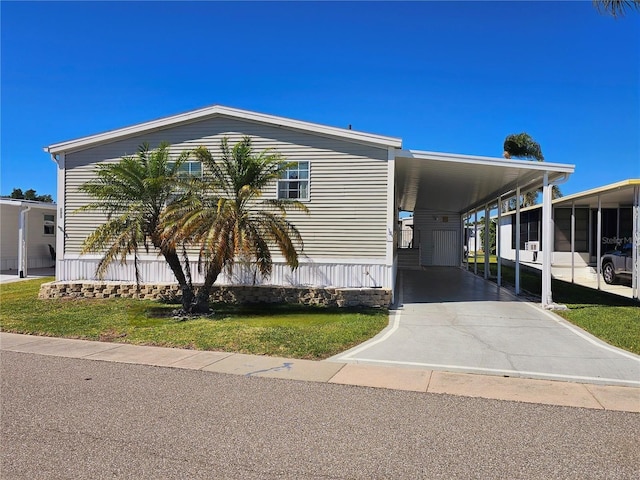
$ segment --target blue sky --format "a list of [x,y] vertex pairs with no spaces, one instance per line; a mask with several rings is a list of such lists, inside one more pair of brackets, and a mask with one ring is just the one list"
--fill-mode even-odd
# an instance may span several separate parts
[[527,131],[540,143],[547,161],[576,164],[576,173],[561,189],[567,194],[633,177],[640,179],[640,14],[632,13],[618,20],[598,14],[589,1],[565,2],[299,2],[214,2],[1,2],[1,193],[6,196],[15,187],[56,195],[56,168],[42,148],[50,144],[214,104],[218,104],[331,125],[404,138],[404,148],[501,157],[506,134]]

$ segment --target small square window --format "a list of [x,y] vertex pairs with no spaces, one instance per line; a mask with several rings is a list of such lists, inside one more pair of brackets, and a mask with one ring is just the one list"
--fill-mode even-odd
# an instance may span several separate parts
[[278,199],[309,200],[309,161],[302,162],[295,162],[288,164],[287,168],[282,171],[280,179],[278,181]]

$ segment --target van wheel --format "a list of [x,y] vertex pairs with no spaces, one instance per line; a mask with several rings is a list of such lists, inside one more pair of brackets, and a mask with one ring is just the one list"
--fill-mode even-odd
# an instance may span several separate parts
[[601,268],[603,268],[602,272],[605,283],[610,284],[614,284],[616,279],[615,270],[612,263],[607,263]]

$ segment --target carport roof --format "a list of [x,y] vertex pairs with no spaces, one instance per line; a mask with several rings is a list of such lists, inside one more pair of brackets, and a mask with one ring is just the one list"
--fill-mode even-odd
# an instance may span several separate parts
[[574,203],[579,206],[588,206],[596,209],[598,203],[599,196],[602,204],[621,205],[633,205],[634,201],[634,191],[635,187],[640,187],[640,179],[628,179],[623,181],[593,189],[566,196],[553,201],[554,206],[570,206]]
[[574,173],[575,165],[463,155],[413,150],[398,150],[395,156],[395,166],[396,186],[400,210],[413,211],[420,209],[427,209],[459,213],[466,212],[488,203],[494,203],[499,195],[508,196],[514,193],[519,185],[523,193],[542,186],[544,173],[548,171],[550,182]]

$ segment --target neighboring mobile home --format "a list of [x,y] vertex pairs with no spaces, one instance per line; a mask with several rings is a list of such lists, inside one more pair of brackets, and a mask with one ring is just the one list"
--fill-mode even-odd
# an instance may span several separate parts
[[[632,296],[638,299],[638,243],[640,236],[640,179],[630,179],[570,195],[553,200],[553,217],[551,243],[551,258],[553,275],[559,278],[570,280],[588,278],[595,274],[599,287],[602,255],[626,244],[632,244]],[[543,238],[542,206],[537,205],[521,209],[520,221],[519,250],[520,260],[538,268],[542,265],[542,252],[549,250]],[[500,255],[502,259],[515,261],[516,253],[516,216],[514,211],[502,215],[500,222]]]
[[[97,163],[116,161],[125,155],[134,154],[141,143],[147,142],[153,147],[168,141],[174,154],[203,145],[217,155],[223,136],[232,144],[246,135],[251,136],[255,150],[274,148],[289,162],[295,162],[288,177],[275,182],[264,194],[269,198],[297,198],[308,206],[309,214],[293,213],[288,217],[300,229],[304,242],[299,268],[292,272],[281,259],[275,258],[273,274],[269,279],[256,278],[255,282],[288,285],[395,288],[401,222],[397,216],[400,211],[414,212],[414,230],[420,230],[415,260],[420,266],[441,265],[459,267],[463,260],[463,217],[471,210],[523,189],[545,187],[549,192],[553,182],[567,177],[575,168],[571,165],[439,153],[402,149],[401,139],[311,123],[220,106],[212,106],[197,110],[74,140],[58,143],[45,148],[58,165],[58,187],[59,217],[65,234],[58,237],[56,280],[93,279],[99,255],[80,255],[82,241],[105,219],[99,213],[74,212],[90,200],[77,188],[92,177]],[[172,274],[154,252],[143,257],[141,264],[143,282],[174,282]],[[113,264],[106,279],[129,280],[134,279],[132,267]],[[218,283],[255,281],[238,267],[231,278],[221,276]],[[200,165],[193,164],[189,171],[200,172]]]
[[51,267],[54,263],[52,252],[56,244],[56,204],[7,198],[0,198],[1,245],[0,258],[0,271],[14,271],[21,277],[26,277],[28,268],[40,268]]

